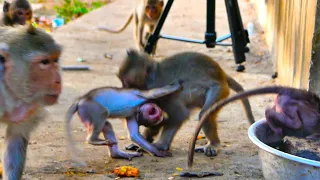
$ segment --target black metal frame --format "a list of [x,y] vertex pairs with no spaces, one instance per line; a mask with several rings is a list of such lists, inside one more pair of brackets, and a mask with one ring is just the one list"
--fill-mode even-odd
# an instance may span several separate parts
[[[240,64],[246,61],[245,54],[249,49],[246,45],[250,42],[249,39],[247,30],[244,29],[238,4],[237,0],[225,0],[225,3],[227,11],[229,26],[231,34],[228,34],[217,38],[217,35],[215,31],[215,0],[207,0],[207,22],[205,36],[205,40],[197,40],[188,38],[172,36],[168,35],[160,35],[160,32],[170,10],[174,0],[168,0],[163,12],[155,29],[153,33],[149,37],[144,50],[146,53],[151,54],[153,49],[159,38],[199,44],[206,44],[206,48],[213,48],[217,45],[224,46],[232,46],[235,60],[235,63],[238,64],[237,71],[242,71],[246,68]],[[230,38],[232,39],[232,44],[228,43],[221,43],[225,40]]]

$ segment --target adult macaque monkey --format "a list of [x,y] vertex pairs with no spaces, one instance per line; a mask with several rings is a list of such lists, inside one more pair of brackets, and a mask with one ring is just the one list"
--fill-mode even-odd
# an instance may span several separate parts
[[4,0],[3,11],[3,16],[0,24],[5,26],[24,25],[27,23],[31,23],[32,15],[32,8],[30,4],[27,0],[14,0],[10,3]]
[[306,137],[312,139],[320,139],[320,99],[316,94],[303,90],[293,88],[278,86],[273,86],[269,87],[259,88],[239,93],[233,96],[218,102],[206,110],[203,114],[193,136],[189,147],[188,166],[191,167],[193,162],[193,158],[196,139],[201,127],[205,125],[210,114],[217,112],[226,105],[234,101],[257,95],[268,94],[273,93],[278,95],[272,108],[267,108],[265,112],[266,120],[272,131],[267,139],[268,143],[273,143],[280,140],[285,136]]
[[[132,19],[134,19],[134,37],[136,41],[137,47],[140,51],[143,51],[145,44],[151,33],[153,33],[154,29],[157,24],[163,10],[164,3],[163,0],[140,0],[140,2],[128,19],[124,26],[122,27],[118,30],[113,30],[108,28],[104,26],[99,26],[99,29],[104,30],[111,33],[120,33],[125,30],[126,27],[128,26]],[[146,35],[144,36],[143,36],[145,25],[147,29]],[[154,54],[156,50],[156,46],[153,51],[153,55]]]
[[1,79],[0,88],[0,120],[7,125],[5,137],[4,153],[2,161],[3,165],[3,173],[2,177],[4,180],[21,179],[25,163],[28,143],[31,131],[43,120],[44,105],[52,105],[56,103],[61,92],[61,81],[59,59],[61,52],[61,47],[54,41],[50,35],[39,29],[35,29],[32,25],[28,26],[20,26],[15,28],[9,27],[0,27],[0,75]]
[[[87,143],[94,145],[109,145],[110,156],[114,158],[125,158],[130,160],[134,157],[138,157],[143,154],[136,152],[134,153],[124,152],[118,149],[116,138],[111,124],[105,119],[110,118],[127,118],[127,127],[129,131],[130,138],[148,152],[156,156],[168,156],[168,152],[162,152],[151,146],[149,144],[140,134],[138,129],[141,124],[148,127],[157,125],[163,121],[164,116],[161,109],[155,104],[150,102],[150,101],[170,95],[174,95],[174,93],[181,89],[180,82],[175,84],[153,89],[148,91],[141,91],[134,89],[124,89],[112,87],[105,87],[94,89],[78,99],[69,109],[67,113],[66,127],[68,140],[69,140],[69,150],[71,150],[72,159],[83,164],[83,162],[74,155],[76,150],[72,142],[70,122],[74,113],[78,112],[80,118],[87,128]],[[100,132],[102,132],[106,140],[99,139]]]
[[[140,53],[133,50],[129,50],[126,58],[120,68],[118,75],[124,87],[142,89],[150,89],[163,86],[169,84],[173,81],[179,80],[183,80],[183,89],[178,97],[169,98],[164,101],[159,101],[158,105],[168,114],[169,118],[157,126],[148,128],[144,133],[145,137],[149,142],[153,142],[153,137],[158,134],[160,128],[163,128],[159,141],[152,144],[160,150],[166,151],[169,150],[171,143],[176,133],[183,123],[189,116],[189,112],[191,108],[202,108],[198,118],[201,118],[204,112],[215,103],[220,100],[226,98],[229,94],[229,87],[238,92],[243,91],[242,86],[224,72],[218,64],[211,58],[203,54],[192,52],[185,52],[170,56],[159,62],[155,61],[148,55],[142,52]],[[220,143],[217,130],[217,123],[216,119],[218,112],[211,113],[203,128],[204,133],[209,141],[207,145],[198,149],[203,151],[208,156],[215,156]],[[248,99],[243,99],[243,104],[250,123],[254,123],[254,118],[252,114],[250,105]]]

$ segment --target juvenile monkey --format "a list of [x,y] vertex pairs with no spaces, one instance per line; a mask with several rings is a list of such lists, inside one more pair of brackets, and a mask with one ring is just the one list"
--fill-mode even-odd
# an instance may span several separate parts
[[35,29],[32,25],[28,26],[19,26],[15,28],[11,27],[0,27],[0,121],[7,125],[5,137],[4,152],[2,160],[3,168],[3,173],[2,177],[4,180],[21,179],[26,159],[26,155],[30,134],[41,121],[43,121],[44,106],[52,105],[56,103],[61,92],[61,81],[59,59],[61,52],[61,48],[53,39],[50,35],[39,29]]
[[[131,153],[121,151],[116,144],[116,138],[111,124],[105,119],[110,118],[124,118],[128,117],[127,126],[131,139],[136,143],[155,156],[166,156],[167,152],[162,152],[155,148],[151,148],[144,138],[140,135],[138,127],[141,125],[148,126],[154,126],[160,124],[164,118],[162,111],[156,104],[150,102],[150,100],[154,100],[171,94],[178,91],[181,87],[177,82],[176,84],[165,86],[161,88],[157,88],[147,91],[141,91],[133,89],[126,89],[111,87],[105,87],[94,89],[78,99],[69,109],[67,113],[66,127],[70,148],[74,152],[70,153],[74,155],[75,149],[72,142],[70,122],[74,113],[78,112],[80,118],[87,128],[87,143],[95,145],[109,145],[110,156],[114,158],[125,158],[130,160],[134,157],[142,156],[142,154],[137,152]],[[102,132],[106,140],[99,139],[100,132]],[[81,161],[74,156],[73,159],[82,163]]]
[[[127,26],[128,26],[132,19],[134,19],[134,37],[136,42],[137,48],[142,52],[144,48],[146,43],[151,33],[153,33],[154,29],[157,24],[163,10],[164,3],[163,0],[140,0],[140,2],[128,19],[126,23],[119,29],[117,30],[113,30],[108,28],[104,26],[101,26],[97,27],[101,30],[104,30],[111,33],[120,33],[125,30]],[[145,36],[143,36],[145,26],[147,29],[147,31]],[[152,53],[154,54],[156,50],[156,45]]]
[[[202,118],[204,112],[215,103],[225,98],[229,95],[229,87],[237,92],[243,91],[242,86],[224,72],[219,65],[213,59],[206,55],[194,52],[185,52],[170,56],[160,61],[153,60],[150,56],[145,53],[129,50],[126,58],[120,67],[118,75],[124,87],[128,88],[149,89],[161,87],[177,80],[183,80],[183,91],[176,97],[168,98],[164,101],[160,100],[157,104],[169,115],[168,119],[163,121],[159,126],[150,127],[143,133],[149,142],[153,142],[153,137],[158,134],[160,128],[163,127],[159,141],[151,145],[161,150],[168,151],[176,133],[183,123],[189,116],[190,109],[199,107],[202,108],[198,118]],[[210,114],[203,129],[206,136],[209,141],[207,145],[198,149],[203,150],[207,156],[215,156],[220,143],[217,130],[217,124],[216,117],[218,112]],[[242,102],[244,106],[250,123],[254,123],[254,119],[248,99],[243,99]]]
[[30,4],[27,0],[14,0],[10,3],[4,0],[3,11],[3,17],[2,17],[0,25],[8,26],[21,25],[25,25],[26,23],[30,23],[32,18],[32,8]]
[[269,94],[271,93],[278,94],[273,107],[265,110],[266,121],[273,132],[267,137],[267,143],[272,143],[282,139],[285,136],[307,137],[311,139],[320,139],[320,99],[316,94],[303,90],[288,87],[276,86],[259,88],[242,92],[216,103],[207,109],[203,114],[197,126],[189,147],[188,162],[188,166],[191,167],[193,162],[195,144],[197,136],[202,126],[206,124],[207,119],[211,113],[215,113],[217,112],[226,105],[232,102],[256,95]]

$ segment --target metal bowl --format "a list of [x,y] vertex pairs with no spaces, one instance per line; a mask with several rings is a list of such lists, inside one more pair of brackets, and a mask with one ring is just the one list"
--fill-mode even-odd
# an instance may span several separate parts
[[261,163],[264,178],[268,180],[320,180],[320,162],[300,157],[283,152],[273,148],[265,144],[264,141],[267,138],[266,135],[267,130],[269,127],[265,119],[261,119],[263,120],[258,121],[251,125],[248,131],[248,135],[250,139],[253,143],[259,147],[259,155]]

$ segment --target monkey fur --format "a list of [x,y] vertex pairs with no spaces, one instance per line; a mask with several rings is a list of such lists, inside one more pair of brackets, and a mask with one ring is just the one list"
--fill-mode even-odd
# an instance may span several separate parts
[[[184,52],[173,55],[159,61],[153,60],[150,56],[145,53],[133,50],[129,50],[125,59],[120,67],[118,76],[125,88],[150,89],[163,86],[169,84],[173,81],[179,80],[183,81],[183,89],[179,96],[171,98],[167,98],[166,101],[160,101],[157,103],[164,111],[168,113],[168,119],[163,121],[159,126],[152,127],[148,127],[144,134],[145,138],[151,143],[162,127],[163,129],[159,140],[151,145],[163,151],[169,150],[171,143],[176,133],[180,128],[185,120],[189,117],[190,110],[194,108],[202,108],[199,115],[199,119],[207,109],[220,100],[227,98],[229,94],[229,87],[237,92],[244,91],[241,85],[225,73],[219,65],[210,57],[200,53],[192,52]],[[209,141],[207,145],[198,149],[203,150],[206,156],[215,156],[220,144],[220,140],[218,136],[216,116],[218,112],[210,114],[203,129],[206,136]],[[248,99],[244,98],[242,102],[246,111],[250,124],[254,123],[254,119]]]
[[28,0],[14,0],[10,3],[4,0],[3,11],[3,16],[0,23],[3,27],[4,26],[25,25],[27,23],[31,23],[32,17],[32,8]]
[[[116,138],[111,124],[105,119],[110,118],[124,118],[129,117],[127,125],[131,139],[146,150],[148,152],[157,156],[163,156],[161,152],[156,149],[152,149],[147,145],[145,145],[145,141],[141,136],[137,127],[141,125],[148,126],[155,126],[162,122],[164,118],[164,114],[160,108],[155,104],[148,101],[164,97],[176,92],[181,89],[181,85],[177,83],[175,84],[153,89],[148,91],[141,91],[134,89],[125,89],[113,87],[103,87],[91,90],[86,94],[78,99],[69,109],[67,113],[66,124],[67,135],[69,143],[69,149],[74,160],[81,164],[85,163],[75,156],[75,149],[72,142],[70,122],[74,113],[78,112],[79,117],[86,126],[88,131],[87,142],[94,145],[108,145],[109,147],[110,156],[114,158],[123,158],[131,160],[132,158],[141,156],[142,154],[138,152],[132,153],[124,152],[118,149]],[[106,140],[99,139],[99,135],[102,132]]]
[[54,105],[57,101],[61,92],[61,81],[59,59],[61,52],[61,47],[54,41],[52,37],[41,29],[37,29],[31,26],[18,26],[14,28],[7,26],[0,27],[0,79],[0,121],[7,125],[4,144],[4,152],[2,160],[3,168],[3,173],[2,177],[4,180],[21,179],[26,160],[26,156],[29,139],[31,133],[44,118],[44,106]]
[[[143,51],[143,50],[148,39],[151,34],[152,32],[153,34],[154,29],[158,22],[162,13],[164,4],[163,0],[140,0],[140,2],[133,12],[129,17],[125,24],[119,29],[117,30],[113,30],[108,28],[104,26],[99,26],[98,29],[106,31],[110,33],[119,33],[123,32],[133,19],[134,21],[134,36],[138,50]],[[146,26],[147,30],[147,31],[145,36],[143,38],[144,29]],[[153,54],[155,54],[156,50],[156,45],[152,53]]]
[[200,120],[193,135],[191,142],[189,143],[188,166],[192,168],[196,139],[200,130],[205,124],[210,114],[217,112],[226,105],[232,102],[253,96],[267,94],[277,94],[274,106],[266,109],[265,114],[267,122],[272,132],[267,138],[266,143],[273,143],[280,140],[285,136],[306,137],[312,139],[319,138],[320,130],[320,100],[318,96],[311,92],[304,90],[287,87],[277,86],[270,86],[241,92],[233,96],[218,102],[213,105],[206,110]]

